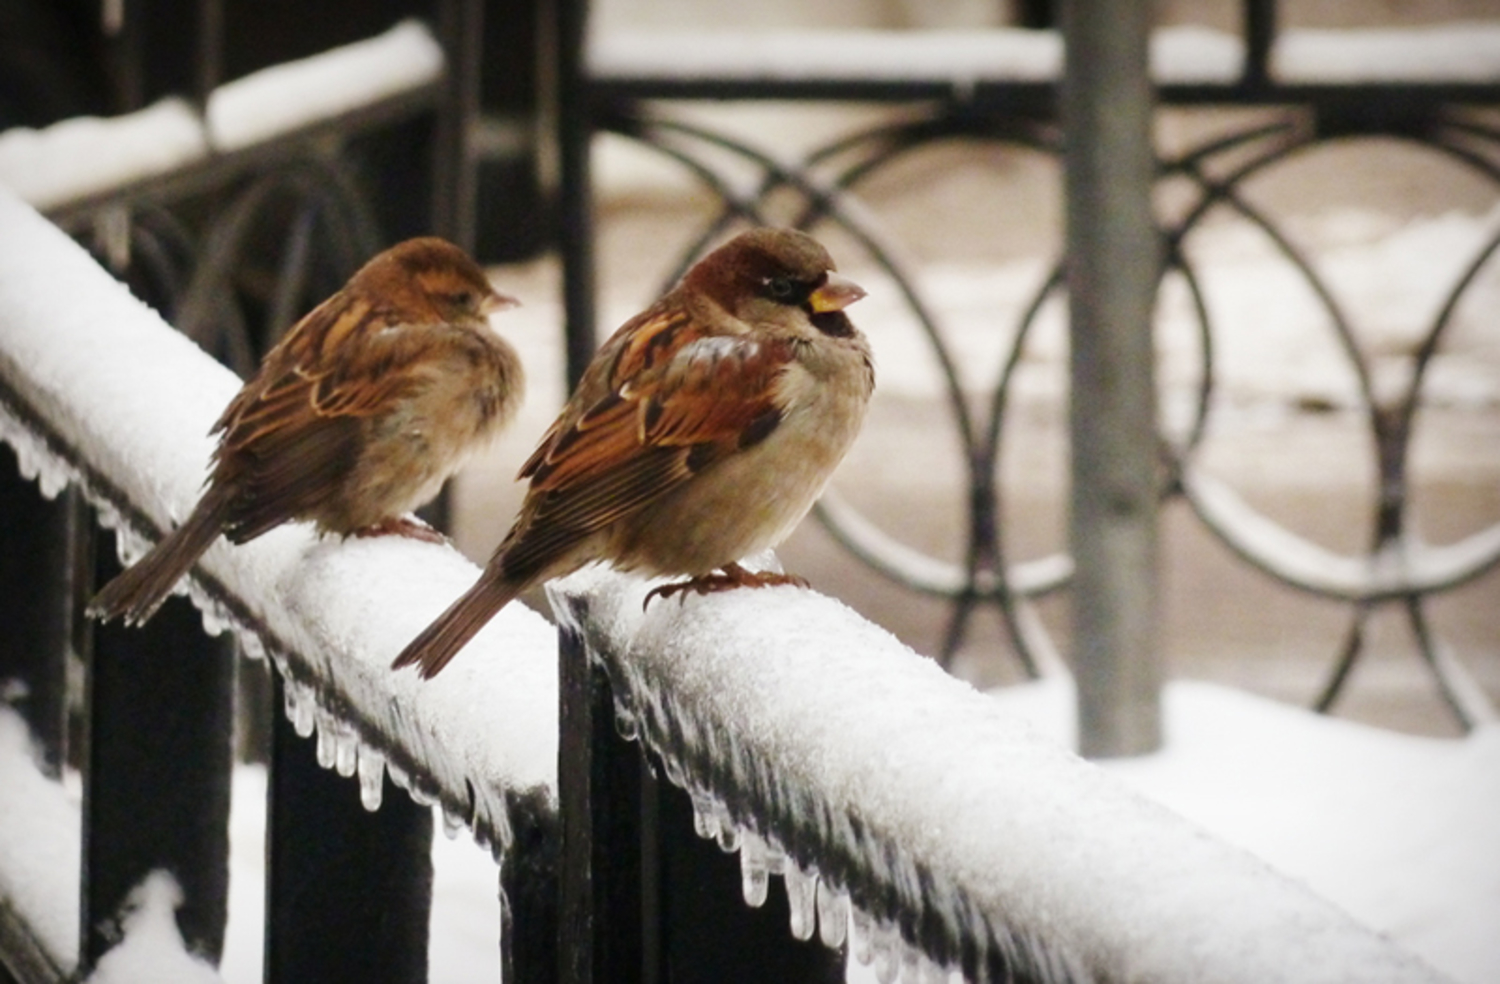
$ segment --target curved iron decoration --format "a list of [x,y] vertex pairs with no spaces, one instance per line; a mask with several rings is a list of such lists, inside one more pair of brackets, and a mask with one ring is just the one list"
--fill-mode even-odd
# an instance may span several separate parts
[[[1374,605],[1401,603],[1422,653],[1455,717],[1467,727],[1495,717],[1489,699],[1435,636],[1424,613],[1424,599],[1485,575],[1500,565],[1500,522],[1447,546],[1426,546],[1408,533],[1407,455],[1424,376],[1461,299],[1500,247],[1499,230],[1458,277],[1414,355],[1410,382],[1400,399],[1381,404],[1352,320],[1316,266],[1240,189],[1247,179],[1336,139],[1394,136],[1449,156],[1500,186],[1500,130],[1437,109],[1418,125],[1408,115],[1383,127],[1365,115],[1308,125],[1295,114],[1208,141],[1160,164],[1161,179],[1186,179],[1196,196],[1180,219],[1162,230],[1166,245],[1163,275],[1182,278],[1196,327],[1198,379],[1185,432],[1160,438],[1165,497],[1181,496],[1208,530],[1255,569],[1293,588],[1350,605],[1352,622],[1330,678],[1313,705],[1326,712],[1338,697],[1362,649],[1364,622]],[[1061,664],[1033,606],[1034,600],[1068,585],[1073,564],[1065,552],[1017,562],[1007,555],[999,475],[1008,402],[1026,342],[1046,303],[1063,292],[1061,260],[1055,261],[1021,312],[982,418],[972,412],[937,313],[925,303],[897,245],[859,203],[858,185],[906,153],[939,140],[974,139],[1059,156],[1058,132],[1045,122],[988,112],[981,107],[937,104],[902,119],[855,132],[789,163],[725,134],[635,106],[615,105],[600,117],[599,127],[632,138],[675,160],[712,191],[723,205],[683,253],[666,283],[674,282],[698,254],[738,222],[765,223],[772,196],[793,193],[803,206],[791,224],[808,229],[827,222],[848,236],[890,277],[938,364],[969,477],[968,543],[959,565],[931,557],[891,536],[832,492],[816,511],[828,531],[860,561],[914,591],[948,599],[953,603],[941,656],[945,663],[962,642],[973,613],[986,604],[998,607],[1023,668],[1032,677]],[[1217,382],[1214,334],[1204,284],[1184,248],[1186,239],[1216,209],[1226,209],[1264,235],[1314,294],[1355,377],[1357,394],[1375,447],[1380,495],[1370,550],[1346,557],[1311,543],[1255,511],[1197,464],[1197,453],[1208,431]],[[700,154],[706,148],[754,168],[760,180],[750,193],[735,190]],[[1210,170],[1225,158],[1235,164],[1218,178]]]

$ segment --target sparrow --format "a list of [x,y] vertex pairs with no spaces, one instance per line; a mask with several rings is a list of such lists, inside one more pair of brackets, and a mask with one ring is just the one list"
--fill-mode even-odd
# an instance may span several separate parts
[[704,257],[661,300],[620,327],[595,355],[571,397],[517,476],[530,482],[516,521],[473,586],[399,654],[392,668],[415,664],[424,679],[436,675],[496,612],[527,588],[602,559],[620,570],[688,580],[655,588],[646,598],[781,584],[807,585],[800,577],[747,571],[737,559],[780,543],[809,510],[860,430],[875,381],[869,344],[843,311],[866,292],[837,271],[825,247],[803,232],[765,227],[741,234]]
[[431,499],[471,451],[498,432],[517,410],[524,391],[523,369],[515,350],[489,327],[489,315],[519,302],[492,289],[482,270],[458,247],[434,237],[407,240],[375,256],[339,290],[296,323],[268,353],[210,431],[219,436],[205,490],[187,520],[101,590],[88,607],[91,617],[141,624],[152,616],[179,580],[221,533],[239,545],[291,520],[311,521],[321,534],[364,536],[396,534],[442,543],[443,536],[406,513]]

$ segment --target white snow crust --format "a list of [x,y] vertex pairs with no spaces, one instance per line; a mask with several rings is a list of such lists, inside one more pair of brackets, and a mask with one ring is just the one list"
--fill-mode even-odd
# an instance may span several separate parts
[[19,127],[0,132],[0,183],[37,208],[45,209],[156,175],[163,174],[206,157],[209,150],[203,129],[193,108],[183,99],[167,98],[141,110],[113,118],[81,117],[62,121],[42,129]]
[[0,702],[0,901],[16,909],[55,966],[70,971],[78,962],[78,919],[80,859],[79,810],[60,784],[47,778],[37,767],[25,722],[15,710]]
[[[750,32],[701,30],[599,31],[590,40],[587,56],[591,73],[606,78],[655,78],[667,73],[674,79],[717,78],[793,81],[921,81],[950,84],[961,90],[982,82],[1054,82],[1060,75],[1065,57],[1059,32],[999,28],[984,30],[771,30]],[[1232,35],[1199,27],[1167,27],[1154,32],[1150,53],[1153,76],[1161,83],[1234,81],[1243,62],[1243,45]]]
[[[961,90],[982,82],[1053,82],[1062,75],[1064,48],[1061,32],[991,27],[983,30],[880,30],[876,29],[728,31],[700,30],[613,30],[597,32],[590,38],[587,56],[590,72],[599,77],[811,81],[904,81],[948,83]],[[1289,30],[1279,33],[1271,54],[1271,72],[1279,82],[1293,84],[1428,83],[1489,83],[1500,79],[1500,23],[1456,22],[1417,28],[1383,29]],[[1244,46],[1239,36],[1193,24],[1156,28],[1150,40],[1150,71],[1157,84],[1233,84],[1243,72]]]
[[1279,36],[1271,54],[1270,70],[1278,82],[1293,84],[1316,83],[1493,83],[1500,80],[1500,23],[1490,21],[1448,23],[1422,27],[1376,28],[1353,30],[1290,29]]
[[305,58],[266,68],[218,87],[210,94],[202,117],[184,99],[169,97],[136,112],[109,118],[84,117],[66,120],[42,129],[16,128],[0,133],[0,183],[37,208],[45,210],[176,170],[216,154],[236,151],[327,119],[437,82],[445,69],[442,48],[423,23],[405,20],[380,35]]
[[[394,779],[428,802],[435,798],[499,850],[509,842],[511,806],[522,800],[539,809],[554,800],[556,745],[555,634],[546,621],[518,604],[493,621],[452,668],[431,684],[388,670],[395,653],[477,577],[477,568],[454,550],[395,537],[351,541],[320,540],[308,525],[280,528],[240,548],[221,540],[205,554],[190,592],[211,632],[233,629],[251,655],[270,654],[288,681],[288,709],[302,734],[320,730],[319,758],[348,776],[359,771],[369,806],[387,760]],[[197,500],[213,445],[207,431],[238,387],[238,380],[126,291],[66,236],[12,196],[0,196],[0,380],[50,435],[50,444],[37,439],[36,427],[0,402],[0,436],[16,447],[22,466],[51,495],[68,480],[81,480],[105,523],[129,526],[136,515],[160,529],[181,520]],[[126,554],[138,553],[147,530],[125,530]]]
[[214,148],[223,151],[238,149],[409,90],[438,81],[444,69],[444,51],[424,24],[410,19],[373,38],[338,47],[318,55],[270,67],[222,85],[211,94],[205,113]]
[[183,900],[181,888],[169,872],[159,870],[151,873],[132,891],[119,918],[122,940],[102,956],[86,984],[138,984],[149,981],[153,984],[217,984],[223,980],[211,964],[187,951],[174,915]]
[[[1103,767],[1149,797],[1262,858],[1376,930],[1388,934],[1458,980],[1479,984],[1500,980],[1500,942],[1493,931],[1500,922],[1500,845],[1492,830],[1500,809],[1500,726],[1483,726],[1463,739],[1434,739],[1404,735],[1310,712],[1239,691],[1194,681],[1175,681],[1164,692],[1164,750],[1154,755],[1103,762]],[[990,691],[1002,713],[1030,722],[1048,737],[1067,743],[1075,732],[1075,699],[1067,682],[1056,680]]]
[[642,617],[643,584],[598,569],[583,571],[550,589],[560,618],[579,627],[612,674],[623,719],[666,759],[668,776],[716,807],[715,815],[756,836],[776,843],[797,866],[851,895],[856,919],[888,937],[896,924],[919,928],[902,934],[942,965],[953,965],[967,940],[980,948],[980,966],[1029,968],[1048,980],[1192,981],[1437,981],[1439,973],[1242,850],[1230,846],[1063,749],[832,600],[788,587],[655,602]]

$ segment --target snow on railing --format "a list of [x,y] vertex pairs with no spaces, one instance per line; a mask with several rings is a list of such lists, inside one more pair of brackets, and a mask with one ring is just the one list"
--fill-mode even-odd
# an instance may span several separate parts
[[[769,874],[782,874],[791,901],[792,935],[840,945],[852,923],[854,956],[874,962],[879,979],[934,980],[957,968],[972,979],[1217,981],[1437,981],[1423,964],[1256,861],[1134,795],[1100,771],[1003,717],[992,703],[837,604],[810,592],[779,589],[655,603],[642,615],[643,584],[595,570],[553,586],[553,604],[613,680],[620,727],[660,755],[668,777],[691,794],[699,832],[739,851],[747,902],[763,901]],[[500,853],[525,813],[528,823],[557,810],[558,682],[554,632],[526,608],[512,605],[434,682],[387,670],[393,654],[473,579],[476,569],[450,551],[398,540],[320,542],[307,529],[288,526],[242,547],[210,549],[190,589],[210,631],[234,630],[249,652],[269,655],[286,681],[287,712],[304,734],[316,731],[323,763],[360,778],[366,805],[375,807],[384,770],[420,800],[434,799]],[[74,482],[133,553],[194,503],[211,449],[206,433],[238,381],[133,298],[62,233],[12,196],[0,195],[0,435],[49,495]]]
[[[515,810],[534,820],[555,812],[556,706],[555,635],[545,621],[522,606],[513,606],[478,638],[464,662],[431,684],[388,670],[394,654],[472,580],[477,570],[453,551],[399,539],[321,541],[307,527],[282,527],[244,547],[209,549],[189,588],[209,633],[233,631],[249,654],[270,656],[285,680],[287,712],[301,735],[317,733],[319,761],[359,780],[364,804],[376,809],[385,772],[420,802],[440,802],[451,823],[466,823],[497,855],[511,843]],[[70,482],[80,487],[104,524],[116,529],[128,560],[189,510],[199,493],[212,447],[207,431],[239,385],[238,380],[136,299],[62,232],[8,193],[0,193],[0,388],[0,437],[15,449],[22,471],[52,497]]]
[[739,852],[745,899],[753,906],[765,898],[767,873],[782,873],[791,905],[791,933],[837,946],[852,915],[854,955],[874,965],[879,981],[946,981],[955,969],[970,980],[1218,982],[1311,981],[1436,981],[1440,974],[1269,867],[1128,790],[1106,773],[1004,716],[995,704],[836,602],[807,591],[777,588],[655,602],[642,614],[646,584],[601,570],[589,570],[549,586],[554,611],[610,676],[620,733],[637,738],[661,758],[667,778],[692,796],[699,834]]
[[168,97],[136,112],[108,118],[84,117],[66,120],[40,130],[20,127],[0,133],[0,182],[38,209],[54,209],[205,162],[216,156],[249,149],[273,139],[385,100],[416,94],[437,84],[444,70],[444,52],[429,30],[417,21],[403,21],[380,35],[303,59],[266,68],[220,86],[208,95],[201,113],[181,97]]

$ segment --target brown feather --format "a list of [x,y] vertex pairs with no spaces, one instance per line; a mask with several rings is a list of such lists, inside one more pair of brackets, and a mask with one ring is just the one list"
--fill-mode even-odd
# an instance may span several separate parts
[[146,555],[111,581],[90,603],[87,610],[91,617],[108,620],[123,616],[127,624],[137,625],[145,622],[156,612],[178,582],[209,547],[220,531],[228,504],[226,496],[211,489],[198,503],[186,521],[156,544]]

